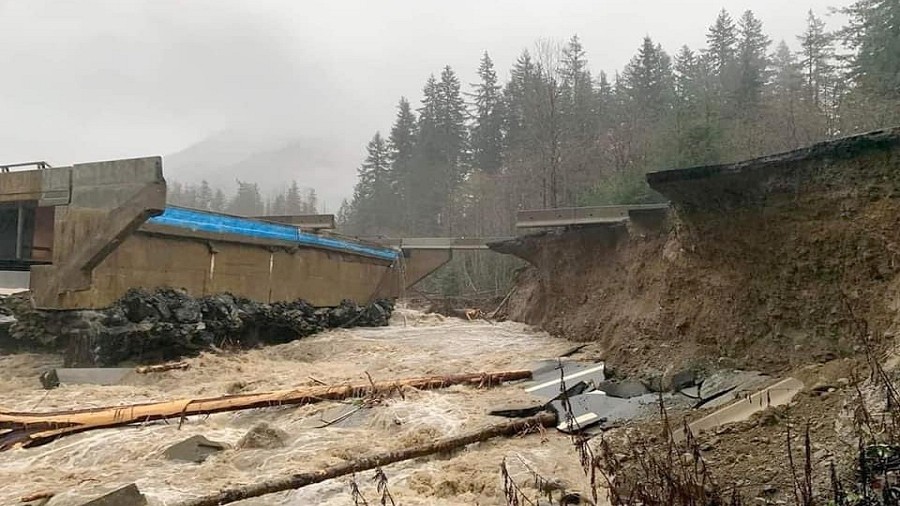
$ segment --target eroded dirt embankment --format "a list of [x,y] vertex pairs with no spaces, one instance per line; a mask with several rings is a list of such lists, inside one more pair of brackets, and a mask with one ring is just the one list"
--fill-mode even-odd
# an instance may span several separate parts
[[595,341],[611,361],[627,369],[667,368],[705,360],[775,371],[813,360],[850,354],[860,349],[861,320],[874,338],[892,337],[898,329],[900,292],[900,134],[899,128],[813,146],[807,149],[733,165],[669,171],[648,175],[651,186],[671,200],[672,208],[658,225],[642,223],[551,232],[498,245],[494,248],[524,258],[531,264],[521,275],[508,312],[512,319],[540,325],[551,332],[579,341]]

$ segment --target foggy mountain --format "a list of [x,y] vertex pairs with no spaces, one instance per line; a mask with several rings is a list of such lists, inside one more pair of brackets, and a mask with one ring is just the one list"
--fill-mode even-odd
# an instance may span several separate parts
[[196,185],[205,179],[213,188],[220,188],[229,194],[237,187],[236,180],[257,183],[264,198],[282,189],[294,179],[302,189],[315,189],[319,199],[321,212],[336,213],[342,200],[351,196],[356,177],[356,169],[361,159],[360,147],[352,143],[344,144],[333,140],[283,134],[241,132],[237,130],[225,130],[212,135],[180,151],[164,156],[164,168],[167,180]]

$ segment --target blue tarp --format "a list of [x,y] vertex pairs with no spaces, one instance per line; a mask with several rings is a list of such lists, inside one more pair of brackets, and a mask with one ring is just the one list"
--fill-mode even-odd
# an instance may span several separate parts
[[392,249],[375,247],[337,238],[321,236],[304,232],[293,226],[268,222],[178,207],[167,207],[163,214],[149,219],[149,223],[205,232],[229,234],[291,242],[303,246],[318,247],[364,255],[387,260],[394,260],[399,257],[399,252]]

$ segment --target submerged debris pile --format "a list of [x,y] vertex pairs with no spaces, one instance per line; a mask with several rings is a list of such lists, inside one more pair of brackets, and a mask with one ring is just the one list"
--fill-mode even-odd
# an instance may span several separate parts
[[331,328],[386,326],[393,310],[393,301],[379,300],[367,305],[361,305],[345,300],[338,307],[316,308],[302,300],[291,302],[261,303],[227,294],[196,298],[181,290],[169,289],[148,290],[136,289],[130,291],[112,307],[97,311],[71,311],[61,312],[39,311],[24,307],[19,297],[11,297],[0,301],[16,319],[6,327],[6,341],[19,348],[38,348],[63,350],[68,366],[107,366],[127,362],[147,363],[174,360],[214,348],[231,347],[247,348],[262,344],[284,343]]

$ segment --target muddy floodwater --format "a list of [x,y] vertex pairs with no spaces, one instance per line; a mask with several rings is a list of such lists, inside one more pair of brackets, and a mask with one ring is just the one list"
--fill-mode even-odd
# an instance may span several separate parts
[[[50,506],[76,505],[130,483],[135,483],[153,505],[171,505],[230,486],[253,483],[293,473],[313,470],[360,456],[411,446],[504,420],[486,415],[490,409],[533,400],[518,383],[486,390],[458,387],[429,392],[411,391],[383,402],[345,426],[314,427],[321,414],[340,405],[335,403],[265,409],[190,418],[179,427],[177,422],[101,430],[70,436],[41,447],[0,452],[0,505],[17,504],[21,497],[40,492],[55,492]],[[366,382],[366,371],[377,381],[405,377],[528,368],[535,360],[553,358],[573,345],[516,323],[469,322],[398,308],[389,327],[332,331],[291,343],[236,353],[208,354],[189,360],[192,368],[143,377],[126,386],[65,386],[49,391],[41,389],[38,377],[42,371],[61,364],[57,357],[48,355],[0,356],[0,410],[31,411],[94,407],[180,398],[256,392],[327,383]],[[394,500],[401,505],[505,504],[499,465],[505,457],[511,474],[526,488],[531,480],[527,465],[546,477],[561,480],[574,490],[587,491],[574,448],[566,437],[550,429],[544,434],[475,444],[455,454],[400,463],[384,468]],[[243,505],[353,505],[348,477],[297,490],[239,502]],[[231,447],[200,464],[167,460],[162,453],[168,447],[196,434]],[[287,446],[275,449],[235,449],[235,444],[254,426],[263,422],[288,433]],[[379,503],[371,473],[356,475],[356,481],[370,505]]]

